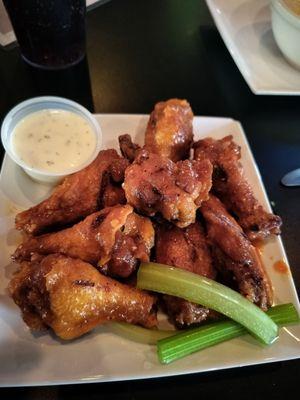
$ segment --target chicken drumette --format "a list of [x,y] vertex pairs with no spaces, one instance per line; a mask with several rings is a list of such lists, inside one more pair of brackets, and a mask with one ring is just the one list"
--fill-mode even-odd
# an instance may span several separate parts
[[157,103],[150,116],[145,135],[145,147],[148,151],[168,158],[175,162],[181,160],[188,158],[193,139],[193,128],[192,124],[193,120],[193,113],[189,103],[185,100],[175,99],[171,99],[164,102]]
[[156,326],[157,322],[156,316],[155,297],[147,293],[120,283],[99,273],[94,267],[80,260],[67,257],[61,255],[53,254],[44,258],[40,257],[30,262],[22,262],[20,271],[13,277],[10,283],[10,292],[15,302],[21,309],[24,321],[33,329],[41,329],[45,327],[51,327],[58,337],[66,340],[76,338],[88,332],[100,324],[111,321],[122,321],[149,327]]

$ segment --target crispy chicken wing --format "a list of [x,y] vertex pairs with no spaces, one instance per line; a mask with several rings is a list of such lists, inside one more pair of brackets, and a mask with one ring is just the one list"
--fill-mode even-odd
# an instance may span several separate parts
[[[157,226],[156,231],[155,257],[157,262],[178,267],[209,278],[214,279],[217,274],[213,266],[210,253],[203,230],[198,220],[196,223],[189,225],[186,229],[181,229],[169,224],[161,224]],[[167,312],[176,325],[180,327],[204,321],[212,312],[208,309],[201,306],[173,296],[164,295],[163,300],[165,304]]]
[[134,160],[138,153],[141,148],[140,146],[132,142],[132,137],[128,134],[123,134],[125,135],[120,135],[118,139],[119,140],[119,144],[122,155],[131,162]]
[[157,262],[178,267],[183,269],[209,278],[214,279],[216,275],[216,272],[212,264],[210,252],[208,247],[202,227],[198,221],[183,229],[167,223],[158,224],[155,230],[156,234],[155,247],[155,257]]
[[105,185],[103,191],[101,196],[100,194],[99,204],[100,204],[99,208],[102,208],[111,207],[115,205],[122,205],[126,204],[126,200],[125,193],[122,187],[119,185],[115,183],[110,179],[108,183]]
[[150,116],[145,135],[145,147],[149,152],[157,154],[170,159],[175,162],[188,158],[193,139],[193,129],[192,125],[193,119],[193,113],[189,103],[185,100],[171,99],[167,101],[157,103]]
[[162,214],[164,218],[174,223],[180,227],[185,227],[195,221],[196,211],[202,201],[208,198],[208,193],[211,187],[212,166],[209,160],[205,160],[202,162],[185,160],[174,163],[170,160],[155,154],[151,154],[147,150],[143,149],[139,153],[136,159],[125,171],[125,180],[123,185],[128,203],[146,215],[153,216],[158,212]]
[[10,284],[10,292],[15,302],[21,309],[24,321],[33,329],[41,328],[43,325],[52,328],[56,335],[65,340],[74,339],[88,332],[97,326],[109,321],[123,321],[148,327],[156,326],[155,298],[148,293],[129,287],[103,275],[90,265],[80,260],[67,257],[60,255],[54,254],[31,262],[23,262],[19,273],[14,276]]
[[195,159],[203,160],[208,158],[212,163],[214,167],[213,182],[213,190],[224,203],[229,210],[232,211],[237,218],[240,225],[244,230],[250,240],[263,239],[272,234],[280,234],[281,219],[279,216],[266,212],[256,199],[250,186],[244,176],[244,171],[242,165],[239,160],[241,156],[240,147],[232,140],[232,136],[227,136],[220,140],[215,140],[211,138],[206,138],[195,143]]
[[128,216],[124,225],[122,228],[122,233],[120,230],[116,233],[114,245],[112,249],[109,261],[105,263],[100,261],[98,265],[101,271],[109,276],[127,278],[134,272],[140,262],[148,262],[150,258],[150,252],[154,245],[154,229],[150,219],[140,216],[133,212]]
[[154,230],[151,222],[148,218],[142,217],[133,212],[132,206],[124,205],[104,209],[99,212],[93,213],[77,224],[68,229],[35,237],[30,237],[18,247],[13,257],[17,261],[30,260],[34,253],[45,255],[54,253],[58,253],[77,258],[95,265],[98,263],[100,269],[107,274],[112,276],[127,277],[134,271],[139,261],[149,261],[150,251],[154,244]]
[[237,286],[240,293],[265,310],[271,305],[273,296],[272,289],[268,276],[261,263],[255,248],[247,238],[234,218],[230,216],[222,203],[215,197],[211,195],[209,200],[202,203],[201,210],[207,225],[208,238],[212,245],[213,253],[215,257],[217,268],[227,281],[229,276]]
[[16,228],[21,229],[30,234],[38,234],[48,228],[64,225],[75,222],[96,211],[100,208],[105,187],[109,183],[108,176],[115,182],[123,182],[125,168],[128,166],[128,161],[120,157],[115,150],[105,150],[100,152],[96,159],[88,166],[82,170],[67,177],[64,180],[54,191],[50,197],[41,203],[16,215]]

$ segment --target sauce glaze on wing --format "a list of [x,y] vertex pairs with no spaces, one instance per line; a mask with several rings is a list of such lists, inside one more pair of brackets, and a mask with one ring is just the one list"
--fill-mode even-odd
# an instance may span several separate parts
[[13,278],[10,283],[10,292],[16,304],[20,307],[25,322],[34,330],[44,326],[52,328],[56,335],[63,339],[68,340],[76,338],[88,332],[97,326],[110,321],[117,321],[138,324],[147,327],[154,327],[157,323],[155,301],[155,297],[143,291],[125,285],[102,275],[92,266],[80,260],[67,257],[61,255],[53,254],[43,258],[39,258],[35,261],[22,263],[20,271]]
[[175,162],[188,158],[193,139],[193,128],[192,124],[193,120],[193,113],[189,104],[186,100],[174,99],[170,99],[166,101],[157,103],[150,116],[145,135],[145,147],[149,152],[157,154],[170,159]]
[[150,251],[154,244],[154,230],[151,222],[148,218],[137,215],[129,205],[118,205],[120,206],[109,207],[90,215],[77,224],[69,228],[56,232],[34,237],[30,237],[21,244],[16,250],[13,256],[16,261],[30,260],[33,254],[37,254],[46,255],[54,253],[58,253],[85,261],[99,266],[100,270],[110,276],[127,277],[135,270],[140,261],[146,262],[149,261]]
[[226,209],[219,199],[210,194],[209,200],[202,203],[200,210],[204,218],[206,223],[208,239],[212,245],[212,249],[216,266],[221,274],[230,282],[231,281],[237,285],[238,291],[251,301],[266,311],[272,305],[273,297],[272,288],[268,276],[261,263],[255,248],[248,239],[241,228],[232,216],[230,216]]
[[200,160],[210,159],[214,167],[213,180],[213,191],[224,203],[229,210],[232,211],[237,218],[240,225],[248,236],[250,240],[264,239],[273,234],[277,235],[280,234],[281,218],[278,216],[265,211],[254,195],[253,191],[246,179],[244,175],[244,171],[240,160],[241,156],[240,147],[233,141],[232,136],[227,136],[220,140],[215,140],[211,138],[207,138],[200,140],[194,144],[195,153],[194,158]]
[[122,134],[124,135],[120,135],[118,139],[119,143],[120,150],[123,156],[131,162],[134,160],[138,153],[141,148],[141,147],[133,142],[131,136],[128,134]]
[[[165,223],[156,225],[156,235],[155,258],[158,263],[174,266],[212,279],[216,278],[216,272],[213,266],[210,253],[202,227],[198,221],[183,229],[178,228],[170,224]],[[212,315],[211,310],[201,306],[173,296],[164,295],[163,299],[167,313],[177,326],[181,327],[202,322]]]
[[57,186],[50,197],[39,204],[16,215],[16,228],[30,234],[36,235],[49,228],[70,224],[75,222],[98,210],[101,206],[102,198],[104,187],[108,182],[108,175],[114,182],[121,183],[124,177],[124,172],[128,164],[128,161],[120,157],[115,150],[103,150],[91,164],[82,170],[69,176],[67,176],[61,184]]
[[203,162],[186,160],[175,163],[168,159],[155,154],[150,153],[144,149],[139,152],[135,160],[125,171],[125,178],[123,186],[128,203],[145,215],[152,216],[159,212],[168,220],[180,227],[185,227],[194,222],[195,222],[196,212],[202,201],[208,198],[208,194],[211,187],[212,167],[210,161],[204,160]]

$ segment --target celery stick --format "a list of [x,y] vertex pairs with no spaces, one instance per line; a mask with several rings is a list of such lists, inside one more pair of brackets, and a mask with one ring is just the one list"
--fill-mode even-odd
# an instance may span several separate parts
[[[237,323],[233,321],[228,320],[208,324],[197,328],[191,329],[168,338],[163,339],[158,341],[157,346],[158,357],[161,363],[166,364],[205,348],[228,340],[242,335],[246,334],[247,330]],[[275,323],[282,325],[299,322],[299,316],[293,304],[289,303],[272,307],[267,313]]]
[[205,277],[177,268],[155,263],[142,263],[138,271],[137,288],[154,291],[179,297],[215,310],[227,316],[245,327],[252,334],[266,344],[271,344],[276,338],[278,334],[278,327],[261,309],[253,304],[237,292],[223,285]]

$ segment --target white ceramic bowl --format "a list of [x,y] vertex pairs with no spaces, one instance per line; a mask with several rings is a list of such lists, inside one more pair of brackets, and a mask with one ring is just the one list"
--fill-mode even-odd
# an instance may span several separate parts
[[272,0],[271,6],[272,20],[272,28],[275,39],[279,47],[283,54],[290,63],[296,67],[300,69],[300,17],[298,16],[289,9],[282,0]]
[[[4,148],[11,159],[15,162],[32,178],[37,181],[52,184],[58,183],[61,180],[66,176],[83,168],[92,162],[96,157],[102,145],[102,131],[97,121],[91,113],[85,108],[76,102],[60,97],[47,96],[43,97],[38,97],[27,100],[17,105],[6,115],[1,128],[1,137]],[[47,172],[30,167],[22,161],[14,151],[12,144],[12,135],[15,127],[22,119],[30,114],[45,109],[58,109],[73,112],[85,119],[89,124],[96,137],[96,145],[93,153],[84,163],[71,169],[69,169],[61,173],[55,173]]]

